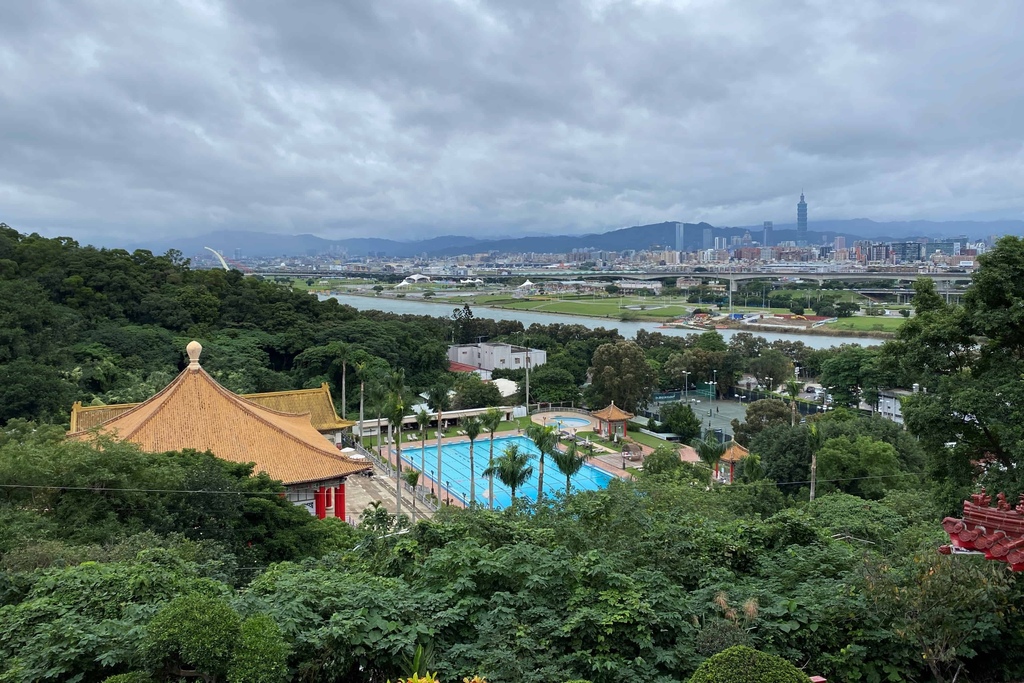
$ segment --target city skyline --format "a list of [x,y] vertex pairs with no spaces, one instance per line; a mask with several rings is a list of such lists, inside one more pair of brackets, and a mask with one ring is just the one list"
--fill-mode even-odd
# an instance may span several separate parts
[[1009,2],[939,6],[919,0],[868,0],[849,7],[813,3],[767,7],[745,0],[717,3],[576,1],[516,4],[431,2],[325,3],[302,13],[260,2],[7,3],[1,8],[0,141],[7,153],[0,174],[0,220],[28,233],[73,234],[86,241],[244,229],[286,234],[308,232],[330,237],[381,236],[576,234],[669,220],[750,226],[791,221],[795,187],[812,192],[814,221],[869,216],[881,221],[1024,219],[1024,178],[1016,120],[1024,94],[1009,88],[1024,52],[1013,28],[1024,22],[1024,4]]

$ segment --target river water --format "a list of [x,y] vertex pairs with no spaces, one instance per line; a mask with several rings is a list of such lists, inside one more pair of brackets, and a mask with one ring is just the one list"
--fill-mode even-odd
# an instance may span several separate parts
[[[475,317],[492,319],[518,321],[527,327],[532,324],[548,325],[553,323],[576,324],[592,328],[617,329],[624,337],[633,338],[640,329],[675,336],[693,335],[701,332],[676,328],[660,328],[658,323],[644,322],[626,322],[607,319],[550,313],[480,307],[474,307]],[[320,299],[335,298],[341,303],[360,310],[377,310],[398,314],[425,315],[448,318],[459,304],[453,303],[436,303],[407,299],[342,295],[327,296],[320,294]],[[864,346],[880,345],[884,340],[871,338],[762,332],[754,331],[754,335],[763,337],[769,341],[781,340],[800,341],[812,348],[825,348],[841,344],[856,344]],[[736,334],[738,330],[717,330],[727,340]]]

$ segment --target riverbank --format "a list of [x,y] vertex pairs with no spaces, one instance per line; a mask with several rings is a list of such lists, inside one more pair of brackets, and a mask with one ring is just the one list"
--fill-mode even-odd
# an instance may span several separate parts
[[[516,301],[516,305],[504,305],[495,301],[469,300],[465,298],[433,297],[428,299],[421,297],[380,296],[372,293],[350,292],[332,292],[330,296],[340,299],[351,297],[380,302],[390,302],[428,307],[448,306],[461,307],[468,304],[475,309],[486,309],[510,313],[549,316],[559,316],[630,325],[654,324],[659,332],[671,331],[684,334],[698,334],[703,330],[698,328],[666,325],[688,311],[676,311],[677,305],[661,305],[657,310],[665,310],[667,315],[655,316],[643,311],[629,308],[624,315],[618,308],[617,300],[596,300],[597,305],[591,305],[588,301],[530,298]],[[749,332],[764,335],[778,334],[787,337],[804,336],[871,340],[879,342],[895,337],[895,332],[887,330],[862,330],[837,328],[826,326],[815,328],[790,328],[783,326],[764,326],[732,322],[721,322],[714,329],[720,332]],[[615,306],[616,314],[600,313],[600,307]],[[579,310],[583,306],[587,306],[586,312]],[[540,305],[528,306],[532,302]]]

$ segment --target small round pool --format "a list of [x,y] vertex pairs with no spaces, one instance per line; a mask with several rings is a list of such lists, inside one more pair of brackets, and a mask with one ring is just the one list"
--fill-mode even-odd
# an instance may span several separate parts
[[557,425],[560,429],[571,428],[577,428],[588,427],[592,424],[589,419],[578,417],[560,416],[549,417],[546,423]]

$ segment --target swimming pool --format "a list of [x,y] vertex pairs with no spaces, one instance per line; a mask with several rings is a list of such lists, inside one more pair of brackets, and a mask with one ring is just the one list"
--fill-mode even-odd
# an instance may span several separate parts
[[559,429],[580,428],[591,426],[591,421],[585,418],[558,415],[546,418],[546,423],[557,426]]
[[[442,484],[450,483],[450,493],[468,504],[469,498],[469,442],[442,444]],[[521,487],[517,489],[517,497],[535,501],[537,494],[539,467],[537,456],[539,452],[529,438],[520,435],[494,438],[494,454],[496,459],[508,444],[516,444],[521,451],[525,451],[534,456],[531,462],[534,472],[530,479]],[[487,505],[488,478],[481,475],[488,465],[490,438],[478,438],[474,447],[474,463],[476,487],[476,499],[479,504]],[[614,476],[586,462],[583,467],[571,480],[571,488],[575,490],[595,490],[607,487]],[[425,456],[425,464],[428,476],[436,471],[437,450],[436,445],[426,447],[425,455],[421,449],[402,449],[403,462],[419,469],[421,455]],[[544,495],[552,495],[565,489],[565,477],[559,471],[550,457],[545,457]],[[495,477],[494,482],[494,508],[501,509],[508,507],[511,501],[511,491]]]

